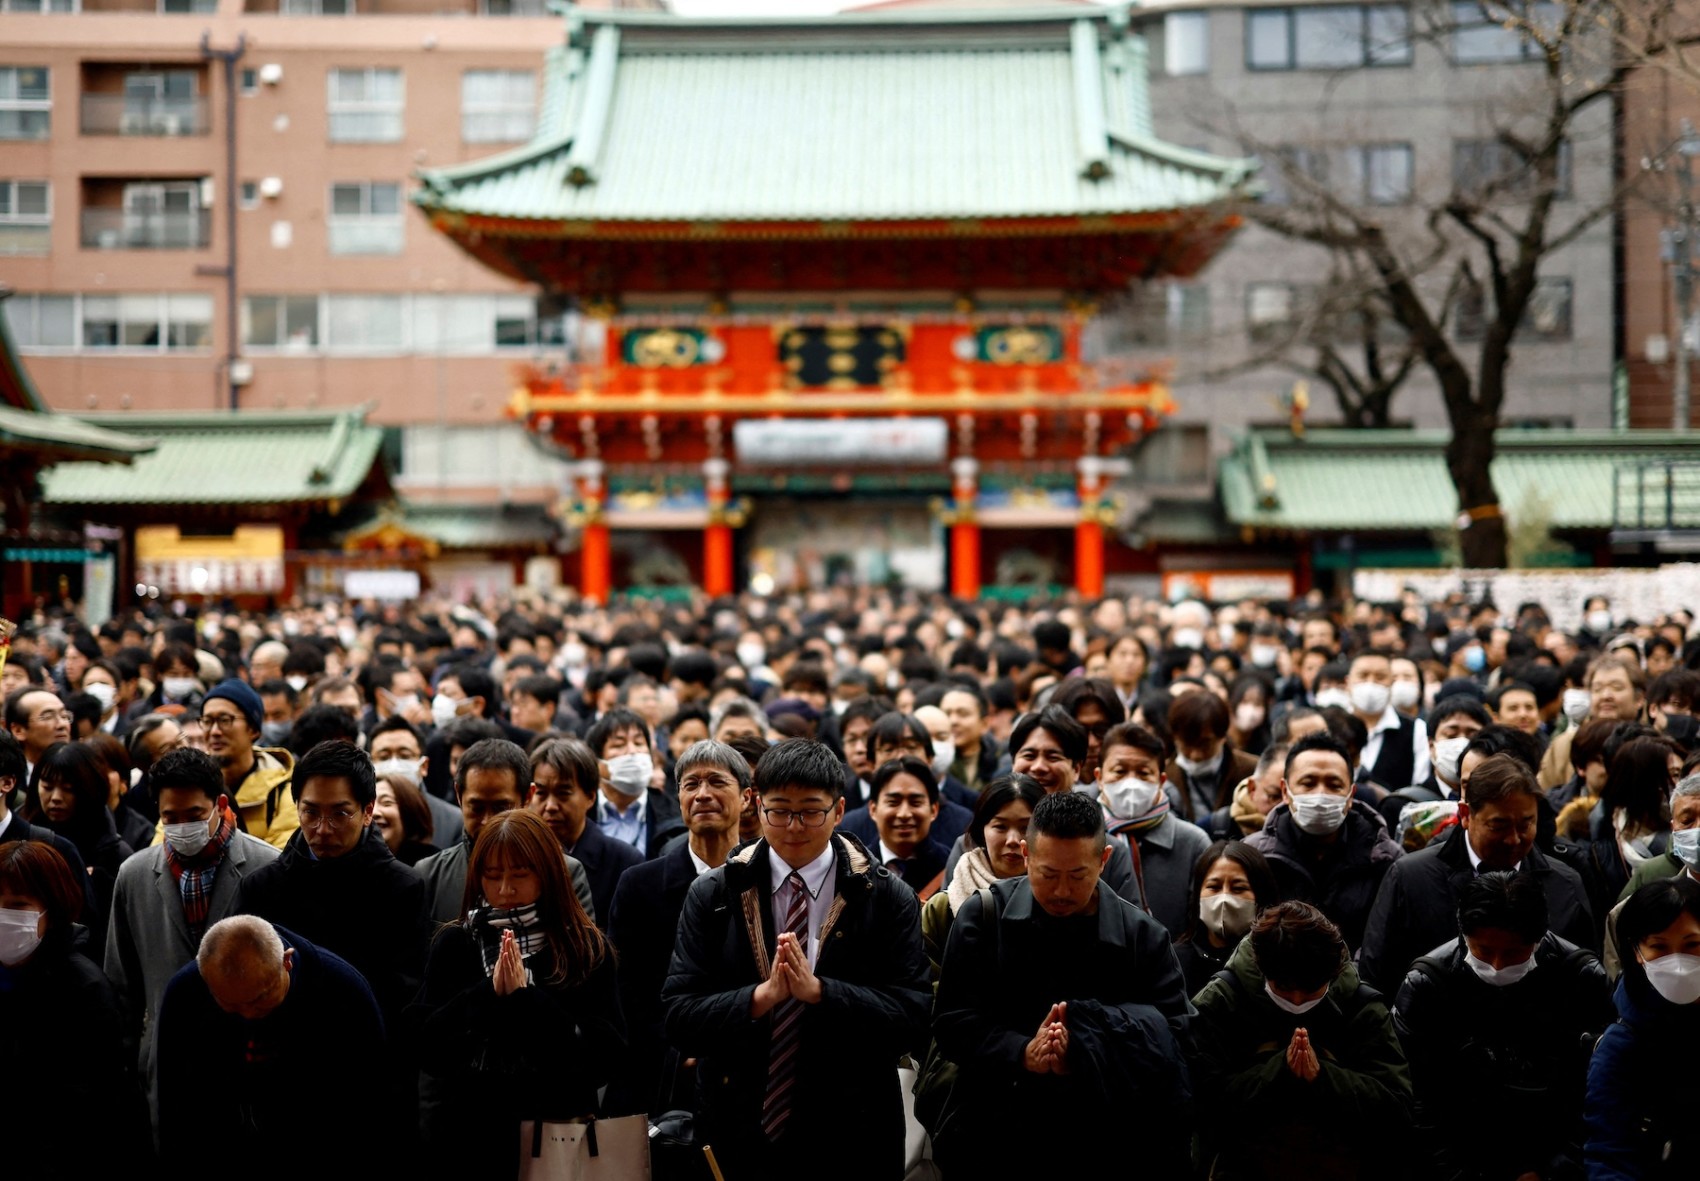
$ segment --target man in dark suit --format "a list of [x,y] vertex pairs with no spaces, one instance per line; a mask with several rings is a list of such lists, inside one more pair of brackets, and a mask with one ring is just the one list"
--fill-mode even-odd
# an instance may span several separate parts
[[679,803],[656,785],[661,780],[660,765],[654,758],[655,744],[647,722],[636,712],[618,708],[605,713],[588,731],[585,742],[606,768],[601,777],[600,795],[589,817],[609,837],[635,847],[646,859],[655,857],[670,840],[684,830]]
[[617,884],[624,873],[645,860],[639,850],[605,835],[597,825],[588,822],[589,813],[595,805],[600,777],[597,760],[580,739],[564,737],[547,740],[530,753],[532,780],[525,807],[545,821],[565,851],[584,866],[599,923],[606,929]]
[[684,751],[674,769],[688,835],[661,854],[624,872],[614,892],[608,930],[617,952],[619,991],[629,1044],[623,1068],[611,1083],[605,1106],[609,1114],[656,1113],[692,1103],[690,1078],[680,1073],[678,1056],[666,1047],[660,998],[687,892],[698,877],[724,864],[739,836],[739,818],[752,794],[752,777],[748,763],[734,748],[722,743],[703,739]]
[[662,1000],[668,1039],[682,1054],[698,1059],[699,1135],[713,1147],[727,1177],[776,1177],[800,1159],[817,1179],[899,1177],[904,1163],[905,1123],[897,1063],[926,1037],[930,997],[929,969],[920,938],[917,899],[855,841],[833,831],[843,812],[841,766],[827,745],[806,739],[787,739],[766,752],[756,771],[763,835],[693,883],[686,898]]
[[918,758],[906,756],[883,764],[873,777],[869,813],[878,833],[877,844],[869,846],[877,860],[924,899],[934,893],[949,856],[949,848],[930,835],[940,808],[939,786],[928,765]]

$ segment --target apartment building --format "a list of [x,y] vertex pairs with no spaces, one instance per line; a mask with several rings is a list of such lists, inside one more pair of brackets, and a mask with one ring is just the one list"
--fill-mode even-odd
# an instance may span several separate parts
[[527,0],[0,0],[0,281],[13,290],[4,310],[34,378],[54,408],[81,412],[334,407],[375,403],[371,420],[397,428],[400,485],[413,499],[542,499],[558,486],[556,468],[500,418],[514,361],[566,355],[570,325],[562,310],[478,265],[427,226],[407,202],[413,170],[495,154],[533,135],[544,50],[561,39],[562,18]]

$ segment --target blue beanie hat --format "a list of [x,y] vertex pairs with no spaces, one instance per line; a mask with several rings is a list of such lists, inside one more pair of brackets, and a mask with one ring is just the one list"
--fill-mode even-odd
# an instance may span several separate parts
[[232,678],[219,683],[203,698],[203,708],[206,703],[216,699],[227,699],[240,711],[256,736],[261,732],[264,715],[264,704],[257,692],[245,682]]

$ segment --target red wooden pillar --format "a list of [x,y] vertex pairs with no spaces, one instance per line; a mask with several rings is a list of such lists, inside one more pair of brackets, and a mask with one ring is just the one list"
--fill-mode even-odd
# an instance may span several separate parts
[[722,458],[710,458],[703,463],[704,478],[709,518],[704,534],[703,547],[703,587],[705,594],[712,599],[733,594],[733,546],[732,525],[728,519],[729,489],[729,464]]
[[1103,527],[1101,522],[1102,500],[1102,473],[1099,458],[1087,455],[1078,462],[1080,515],[1076,528],[1075,547],[1075,582],[1077,591],[1085,598],[1102,597],[1105,569]]
[[980,591],[981,550],[976,511],[978,464],[972,457],[960,457],[952,463],[954,502],[951,529],[951,593],[956,598],[970,600],[978,598]]
[[581,511],[583,515],[580,545],[580,592],[585,599],[598,603],[607,603],[611,589],[611,552],[609,530],[602,518],[604,491],[602,480],[603,467],[600,460],[581,461],[577,474]]

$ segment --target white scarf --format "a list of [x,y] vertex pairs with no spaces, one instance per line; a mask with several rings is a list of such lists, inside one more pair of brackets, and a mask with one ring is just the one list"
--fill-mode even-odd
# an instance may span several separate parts
[[975,848],[967,851],[959,860],[947,891],[951,913],[955,915],[966,901],[981,889],[994,883],[998,879],[993,870],[986,852],[982,849]]

